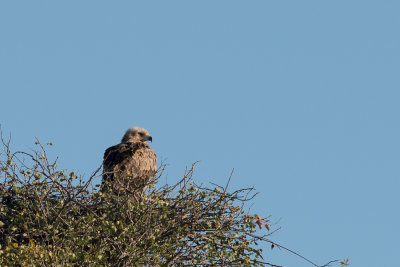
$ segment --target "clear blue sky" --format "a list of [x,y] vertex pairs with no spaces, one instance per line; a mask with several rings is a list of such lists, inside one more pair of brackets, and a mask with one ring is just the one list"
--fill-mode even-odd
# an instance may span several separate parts
[[[265,215],[272,215],[282,228],[273,238],[322,265],[331,259],[349,258],[352,266],[398,266],[400,249],[400,123],[400,1],[337,0],[251,1],[43,1],[1,1],[0,6],[0,120],[4,132],[12,134],[14,148],[27,150],[33,147],[34,137],[55,143],[53,150],[60,158],[60,166],[88,175],[101,164],[104,149],[117,143],[126,129],[134,125],[146,127],[154,137],[152,145],[159,158],[168,160],[168,181],[176,181],[183,174],[185,167],[200,159],[196,174],[198,183],[225,183],[232,168],[236,170],[231,184],[232,188],[255,186],[259,193],[251,211]],[[301,260],[284,252],[266,249],[265,258],[275,263],[292,267],[310,266]]]

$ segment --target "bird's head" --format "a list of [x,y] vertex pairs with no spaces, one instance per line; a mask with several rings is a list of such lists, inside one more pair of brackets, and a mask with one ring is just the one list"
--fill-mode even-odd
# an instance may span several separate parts
[[144,142],[151,141],[152,143],[152,138],[147,130],[139,127],[133,127],[129,129],[128,129],[124,135],[121,141],[122,143],[127,142]]

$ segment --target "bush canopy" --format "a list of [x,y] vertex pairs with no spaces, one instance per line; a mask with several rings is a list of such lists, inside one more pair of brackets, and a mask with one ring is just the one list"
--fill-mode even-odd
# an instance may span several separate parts
[[[128,194],[115,195],[109,192],[102,192],[93,181],[101,175],[101,167],[88,178],[84,178],[66,170],[58,169],[57,162],[48,159],[45,147],[51,143],[44,145],[36,141],[37,149],[31,153],[10,151],[10,143],[2,139],[3,149],[0,155],[0,266],[180,266],[280,266],[267,262],[257,242],[267,242],[272,248],[276,247],[284,249],[301,257],[314,266],[318,265],[269,239],[273,232],[269,218],[249,213],[246,206],[256,195],[252,187],[229,192],[228,185],[206,187],[196,184],[193,178],[193,169],[195,164],[186,170],[184,177],[175,185],[149,186],[144,197],[140,201],[130,198]],[[155,181],[160,179],[165,166],[163,164]]]

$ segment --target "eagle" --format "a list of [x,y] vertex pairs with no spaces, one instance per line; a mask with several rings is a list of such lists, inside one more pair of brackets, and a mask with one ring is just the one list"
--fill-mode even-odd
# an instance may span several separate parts
[[112,146],[105,150],[103,163],[102,192],[111,192],[114,194],[123,195],[130,195],[138,199],[143,195],[147,185],[151,184],[155,178],[157,170],[157,158],[155,152],[145,143],[148,141],[152,142],[152,137],[147,130],[139,127],[129,128],[123,136],[120,144]]

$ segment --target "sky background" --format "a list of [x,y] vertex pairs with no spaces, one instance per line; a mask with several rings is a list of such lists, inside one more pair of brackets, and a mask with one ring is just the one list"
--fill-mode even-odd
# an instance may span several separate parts
[[[159,158],[166,160],[168,181],[172,183],[182,177],[185,167],[200,159],[195,175],[197,182],[225,184],[231,171],[235,167],[230,189],[254,186],[259,193],[252,206],[252,212],[271,216],[281,229],[272,239],[320,264],[336,259],[349,258],[351,266],[398,266],[400,249],[400,123],[400,1],[337,0],[249,1],[222,0],[218,1],[42,1],[1,1],[0,6],[0,123],[6,136],[11,132],[13,149],[29,150],[34,147],[34,138],[53,142],[53,154],[59,156],[59,167],[78,171],[86,177],[101,164],[104,149],[118,143],[126,129],[135,125],[147,128],[153,137],[152,146]],[[311,266],[297,257],[266,246],[264,256],[267,261],[290,267]]]

